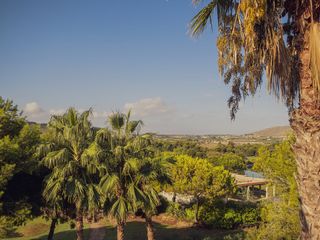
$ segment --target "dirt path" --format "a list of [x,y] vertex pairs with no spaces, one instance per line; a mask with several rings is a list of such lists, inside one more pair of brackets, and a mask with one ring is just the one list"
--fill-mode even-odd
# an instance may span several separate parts
[[106,226],[104,221],[101,220],[95,223],[91,223],[90,226],[89,240],[103,240],[105,236],[105,226]]

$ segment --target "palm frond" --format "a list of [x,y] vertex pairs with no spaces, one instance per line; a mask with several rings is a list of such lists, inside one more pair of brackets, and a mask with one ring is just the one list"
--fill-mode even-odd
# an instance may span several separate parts
[[117,188],[120,184],[120,180],[118,176],[114,174],[112,175],[108,175],[102,178],[100,182],[100,186],[103,193],[106,194],[115,194],[115,192]]
[[100,193],[98,187],[92,184],[88,186],[88,209],[92,211],[93,210],[97,209],[100,203]]
[[[200,10],[191,21],[190,25],[191,35],[196,37],[200,35],[204,30],[207,25],[208,20],[212,26],[212,15],[214,10],[217,6],[217,0],[212,0],[209,4]],[[198,4],[200,2],[199,0],[195,0],[194,3]]]
[[43,161],[44,165],[51,169],[57,166],[67,162],[70,158],[70,154],[68,150],[65,148],[59,150],[50,152],[43,158]]
[[138,159],[134,158],[131,158],[127,160],[126,161],[124,164],[122,172],[123,175],[130,175],[130,173],[134,173],[139,171],[140,164]]
[[42,194],[44,198],[47,202],[54,202],[57,200],[57,196],[61,196],[62,191],[63,181],[61,181],[61,178],[50,177],[47,181],[44,189]]
[[82,155],[81,156],[81,166],[86,168],[90,174],[94,174],[98,172],[99,164],[99,159],[102,158],[103,152],[103,150],[94,142],[88,147],[90,148],[85,149]]
[[146,198],[143,191],[140,190],[137,185],[133,182],[129,184],[127,192],[128,199],[130,202],[134,210],[137,210],[139,206],[141,206],[146,200]]
[[127,217],[127,215],[130,210],[130,206],[128,202],[125,198],[121,197],[120,197],[113,203],[111,208],[109,212],[109,214],[117,219],[117,221],[125,222]]
[[101,129],[96,133],[95,140],[96,143],[101,146],[105,149],[107,150],[111,149],[113,144],[112,145],[113,140],[112,139],[112,135],[110,131],[108,129],[104,128],[102,129]]
[[121,131],[123,128],[125,124],[126,116],[125,114],[118,112],[114,112],[114,113],[110,115],[108,120],[110,125],[113,130],[117,131]]
[[41,144],[37,146],[39,147],[37,147],[35,155],[40,158],[41,158],[45,157],[48,153],[54,150],[54,143],[49,143],[45,144]]
[[136,132],[138,132],[142,129],[141,128],[144,124],[142,120],[136,120],[128,122],[127,129],[127,133],[131,133],[129,134]]
[[149,209],[149,211],[156,211],[157,206],[159,206],[160,202],[159,195],[157,191],[154,188],[150,187],[149,188],[147,192],[146,191],[146,196],[147,200],[145,204],[145,208]]
[[89,185],[81,180],[82,179],[71,179],[69,182],[68,180],[65,186],[65,193],[66,197],[70,203],[76,203],[83,202],[86,198],[87,200],[88,187]]

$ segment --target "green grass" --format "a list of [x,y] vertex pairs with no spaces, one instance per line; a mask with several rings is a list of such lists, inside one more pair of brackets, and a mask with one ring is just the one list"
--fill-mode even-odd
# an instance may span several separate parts
[[[202,240],[206,238],[213,240],[223,239],[223,236],[238,232],[236,231],[223,231],[189,227],[179,227],[156,223],[154,223],[156,238],[160,240]],[[49,230],[50,222],[42,218],[37,218],[31,221],[30,221],[24,226],[19,227],[16,232],[18,235],[7,240],[42,240],[46,239]],[[128,222],[125,228],[125,240],[146,240],[146,232],[145,223],[140,221],[131,221],[133,222]],[[69,223],[66,223],[57,225],[54,238],[56,240],[72,240],[76,239],[75,229],[70,229]],[[100,229],[106,232],[104,240],[116,240],[116,229],[109,223]],[[86,223],[84,232],[86,240],[88,238],[90,230],[88,225]]]
[[[235,231],[223,231],[198,228],[189,227],[179,228],[172,226],[165,225],[156,223],[154,224],[155,228],[155,233],[156,239],[163,240],[202,240],[206,238],[210,238],[210,240],[214,240],[223,239],[223,237],[229,234],[235,233]],[[143,240],[147,239],[146,232],[146,228],[144,222],[137,222],[133,221],[128,223],[125,228],[125,240]],[[116,240],[116,229],[109,226],[106,229],[106,236],[104,240]]]
[[[48,221],[41,217],[38,217],[26,223],[26,225],[18,227],[16,231],[16,235],[11,238],[8,238],[8,240],[43,240],[47,239],[47,235],[49,231],[50,223],[50,221]],[[64,223],[62,224],[58,224],[56,227],[54,240],[71,240],[76,238],[75,230],[70,228],[70,224],[68,223]],[[88,230],[88,225],[85,224],[85,236],[88,236],[89,231]]]

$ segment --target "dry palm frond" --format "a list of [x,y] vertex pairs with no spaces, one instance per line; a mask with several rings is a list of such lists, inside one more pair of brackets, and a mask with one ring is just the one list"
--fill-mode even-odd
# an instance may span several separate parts
[[309,41],[310,61],[310,65],[312,76],[313,82],[313,86],[315,90],[318,94],[318,98],[320,98],[320,23],[311,22]]
[[269,51],[268,56],[266,63],[266,70],[268,85],[268,90],[273,92],[277,98],[281,97],[285,98],[288,94],[289,96],[287,85],[289,79],[290,73],[289,74],[290,59],[286,48],[284,42],[282,38],[278,39],[277,38],[267,42],[267,47]]

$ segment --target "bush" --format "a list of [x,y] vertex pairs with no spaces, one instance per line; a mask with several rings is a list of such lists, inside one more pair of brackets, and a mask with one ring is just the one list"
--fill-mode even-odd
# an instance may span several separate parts
[[[231,202],[225,203],[221,201],[212,201],[214,202],[207,203],[200,207],[199,216],[202,223],[208,227],[212,227],[220,229],[234,229],[240,226],[252,226],[258,224],[260,221],[260,207],[256,205],[247,203],[246,204],[242,203]],[[184,208],[180,204],[176,203],[169,203],[167,208],[166,213],[179,219],[191,221],[195,220],[195,206]]]
[[228,229],[233,229],[240,226],[244,226],[253,225],[258,223],[260,219],[260,212],[259,207],[249,204],[245,204],[247,205],[237,203],[229,202],[226,204],[220,201],[218,202],[214,202],[206,204],[200,209],[200,218],[204,224],[217,228]]
[[237,212],[233,209],[227,209],[224,213],[220,219],[218,219],[219,227],[221,228],[228,229],[232,229],[240,225],[241,223],[241,213]]
[[248,208],[244,210],[241,215],[242,221],[242,225],[248,226],[256,224],[260,221],[260,213],[259,209],[253,208]]
[[177,218],[181,220],[194,221],[195,217],[195,205],[194,205],[190,207],[181,206],[180,204],[176,203],[169,203],[169,204],[166,210],[166,213]]
[[190,208],[186,208],[185,211],[185,219],[189,221],[194,221],[195,219],[195,205]]
[[170,215],[175,217],[179,219],[186,219],[186,213],[185,211],[180,204],[176,203],[169,203],[169,207],[168,205],[166,212]]
[[9,217],[1,216],[0,217],[0,238],[5,238],[11,235],[15,230],[14,223],[13,224],[13,219]]

